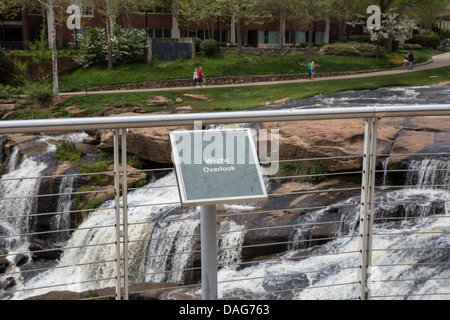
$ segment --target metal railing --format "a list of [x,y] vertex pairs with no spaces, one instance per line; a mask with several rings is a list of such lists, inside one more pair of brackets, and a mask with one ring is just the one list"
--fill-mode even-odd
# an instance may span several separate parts
[[[2,195],[1,201],[22,209],[18,202],[30,200],[32,204],[28,211],[0,217],[0,246],[5,246],[0,253],[0,299],[18,299],[51,291],[68,290],[82,292],[90,290],[91,296],[74,296],[80,298],[103,298],[128,299],[136,295],[146,295],[166,299],[188,295],[200,298],[201,272],[198,260],[200,253],[200,212],[194,209],[182,209],[177,198],[177,184],[174,178],[160,179],[141,188],[128,188],[128,174],[139,173],[168,177],[173,168],[127,170],[127,129],[174,126],[196,126],[201,121],[202,125],[345,119],[364,119],[365,126],[360,128],[365,142],[359,153],[340,156],[325,156],[278,160],[279,165],[285,167],[325,161],[357,160],[361,165],[360,169],[346,171],[296,172],[266,177],[269,185],[269,206],[254,204],[224,207],[218,210],[219,275],[218,286],[221,299],[299,299],[306,298],[349,299],[449,297],[450,275],[437,271],[439,267],[448,267],[449,240],[429,247],[417,246],[416,237],[448,239],[448,230],[437,223],[428,225],[419,231],[410,226],[409,221],[438,221],[450,217],[445,211],[449,201],[447,180],[427,186],[440,193],[430,201],[417,193],[392,199],[385,195],[388,190],[410,190],[424,187],[413,185],[377,185],[380,175],[428,172],[430,167],[411,169],[388,168],[380,169],[380,159],[410,156],[432,159],[450,156],[444,152],[401,155],[377,153],[377,128],[379,119],[390,117],[450,116],[450,105],[365,107],[187,114],[36,120],[4,121],[0,123],[0,134],[82,131],[87,130],[114,130],[114,170],[105,172],[66,174],[59,175],[3,176],[0,182],[88,177],[97,174],[111,174],[114,178],[114,187],[103,187],[97,190],[76,189],[47,194]],[[68,209],[52,212],[37,212],[33,206],[38,199],[68,196],[72,199],[79,196],[109,193],[114,193],[113,200],[107,201],[97,208]],[[9,227],[22,219],[29,221],[67,215],[84,221],[76,226],[67,226],[53,230],[30,229],[22,226],[17,233],[8,233]],[[85,241],[67,241],[62,245],[20,248],[16,242],[42,237],[86,233]],[[401,208],[391,216],[376,216],[381,206],[391,208],[400,205],[425,206],[433,215],[402,215]],[[437,291],[421,288],[416,291],[385,291],[391,284],[424,282],[435,281]],[[21,263],[22,258],[30,262],[35,255],[54,256],[53,263]],[[346,178],[330,187],[327,183],[316,183],[324,179]],[[88,250],[93,250],[92,261],[80,257]],[[282,188],[285,182],[294,183],[293,190]],[[391,239],[404,246],[383,245]],[[89,224],[91,214],[100,218]],[[389,227],[378,227],[381,222],[388,223]],[[413,259],[413,254],[422,253],[421,257]],[[444,173],[448,168],[434,168]]]

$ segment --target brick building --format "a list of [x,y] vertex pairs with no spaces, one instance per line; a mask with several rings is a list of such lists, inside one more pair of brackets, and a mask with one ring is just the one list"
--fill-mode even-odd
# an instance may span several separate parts
[[[182,17],[176,18],[167,7],[154,7],[142,12],[121,14],[116,19],[116,23],[122,26],[148,30],[151,37],[158,38],[196,37],[203,39],[213,37],[220,42],[236,44],[236,21],[232,21],[230,17],[217,17],[198,22],[185,22]],[[26,49],[27,41],[35,41],[39,36],[46,12],[24,8],[16,18],[10,19],[0,16],[0,21],[2,28],[0,35],[0,43],[3,48]],[[105,17],[92,6],[92,0],[77,0],[81,4],[81,29],[75,30],[69,30],[65,23],[70,14],[60,9],[54,13],[61,21],[56,28],[59,47],[66,47],[74,44],[75,34],[86,32],[89,28],[98,27],[105,28]],[[268,19],[262,18],[257,22],[253,22],[246,25],[242,23],[244,45],[255,47],[275,47],[279,45],[279,19]],[[308,41],[308,23],[296,21],[286,21],[283,45],[288,46],[297,45]],[[338,40],[339,29],[337,24],[329,23],[325,21],[315,21],[312,29],[313,43],[326,43]]]

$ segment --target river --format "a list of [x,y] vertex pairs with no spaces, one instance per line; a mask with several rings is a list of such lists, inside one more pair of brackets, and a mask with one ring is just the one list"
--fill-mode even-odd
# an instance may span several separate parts
[[[406,176],[404,183],[407,187],[400,190],[381,189],[376,195],[377,202],[373,262],[372,273],[373,295],[382,299],[397,298],[430,298],[448,299],[450,249],[450,158],[442,157],[437,160],[423,159],[409,162],[411,173]],[[219,256],[219,264],[228,265],[219,269],[219,298],[244,297],[263,299],[355,299],[358,243],[356,222],[359,215],[358,198],[338,199],[335,205],[344,205],[338,212],[341,221],[335,239],[319,246],[301,247],[293,245],[269,261],[254,262],[237,268],[236,264],[242,262],[241,251],[245,233],[245,223],[224,219],[218,227],[220,236],[218,241],[220,249],[235,248],[231,250],[222,250]],[[189,281],[189,273],[175,271],[192,267],[196,239],[188,236],[199,232],[198,208],[181,212],[178,199],[175,176],[171,173],[129,194],[130,253],[130,273],[137,275],[132,277],[132,282],[169,282],[183,284]],[[17,292],[2,297],[8,299],[20,299],[54,290],[70,290],[79,292],[114,286],[114,227],[114,214],[113,201],[107,201],[97,210],[91,213],[69,238],[61,239],[68,250],[53,264],[56,268],[26,276],[20,274],[21,267],[13,267],[15,283],[11,290]],[[283,103],[271,107],[276,108],[334,107],[339,106],[400,104],[450,103],[450,86],[437,87],[401,87],[345,92]],[[0,192],[2,199],[36,194],[38,180],[8,180],[14,178],[41,174],[46,167],[46,159],[26,158],[19,164],[12,156],[8,172],[2,177]],[[4,200],[1,212],[0,229],[4,235],[30,232],[27,217],[34,210],[32,198],[23,198],[13,206]],[[1,239],[2,250],[11,254],[28,248],[27,236]],[[312,223],[319,221],[332,211],[336,215],[336,209],[309,210],[302,219]],[[292,241],[302,239],[308,231],[305,227],[297,226]],[[60,198],[60,211],[70,210],[69,198]],[[68,179],[59,187],[62,192],[69,190],[75,181]],[[61,215],[56,228],[63,228],[68,225],[63,219],[68,215]],[[167,205],[148,206],[148,198]],[[9,218],[19,212],[23,213],[21,218],[10,222]],[[226,210],[235,211],[237,207],[229,206]],[[405,219],[389,220],[400,215]],[[54,146],[49,146],[48,152],[54,152]],[[199,290],[195,289],[190,293],[199,295]],[[253,210],[252,206],[244,207],[245,210]],[[141,241],[150,237],[157,240]],[[92,281],[93,277],[104,280]]]

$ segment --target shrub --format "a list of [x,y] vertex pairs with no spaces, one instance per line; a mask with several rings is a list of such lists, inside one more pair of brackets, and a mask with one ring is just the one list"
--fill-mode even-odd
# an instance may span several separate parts
[[69,161],[75,164],[77,164],[81,163],[81,159],[84,153],[84,151],[76,148],[74,143],[72,142],[67,141],[63,141],[63,143],[57,147],[57,149],[55,155],[55,159],[57,159],[63,161]]
[[417,34],[419,35],[413,35],[413,37],[406,42],[408,43],[419,44],[423,47],[435,48],[439,46],[441,43],[440,37],[436,35],[423,35]]
[[[145,31],[134,29],[124,29],[114,24],[111,40],[112,58],[114,63],[115,62],[131,63],[143,59],[145,45],[147,39]],[[107,60],[108,47],[104,29],[96,28],[91,28],[86,35],[79,35],[77,38],[79,49],[79,54],[75,59],[82,67],[86,68],[96,64],[105,64]]]
[[[375,57],[377,53],[377,47],[374,45],[366,43],[331,43],[333,44],[328,44],[322,47],[319,53],[322,55],[330,55],[351,56],[356,56]],[[383,53],[381,47],[380,49],[380,53]]]
[[51,87],[47,80],[40,80],[42,81],[30,82],[26,83],[24,87],[23,88],[24,93],[27,97],[27,101],[34,103],[39,103],[41,104],[45,102],[52,97],[52,94]]
[[200,50],[204,52],[206,56],[212,56],[219,52],[219,44],[216,40],[212,39],[207,39],[202,41],[200,46]]
[[79,54],[75,57],[75,61],[83,67],[86,68],[95,64],[100,64],[105,63],[107,54],[107,41],[105,35],[105,30],[100,28],[93,28],[88,31],[86,35],[78,35],[76,39],[77,39],[77,44],[79,48]]
[[195,46],[195,52],[199,52],[200,50],[200,46],[202,42],[203,41],[199,38],[195,37],[193,37],[193,39]]
[[22,93],[22,92],[21,88],[16,88],[8,85],[4,85],[0,84],[0,99],[11,99]]
[[47,34],[45,24],[43,24],[40,35],[39,39],[34,42],[28,42],[29,47],[33,57],[32,56],[33,62],[34,62],[39,65],[48,64],[52,63],[52,53],[48,46]]
[[134,29],[124,29],[117,25],[114,25],[113,29],[112,40],[112,56],[114,62],[120,62],[129,63],[141,60],[142,61],[144,53],[144,47],[146,43],[147,37],[145,31]]
[[0,83],[6,83],[10,81],[10,79],[9,78],[13,71],[13,64],[8,56],[7,56],[0,47]]
[[419,50],[423,48],[420,44],[405,43],[404,45],[403,43],[403,45],[399,47],[399,49],[404,50]]

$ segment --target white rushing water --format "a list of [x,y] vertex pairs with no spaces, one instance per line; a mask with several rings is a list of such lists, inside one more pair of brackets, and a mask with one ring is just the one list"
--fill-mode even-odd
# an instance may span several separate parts
[[[377,193],[373,245],[372,296],[386,299],[393,295],[397,298],[414,294],[411,298],[448,299],[448,295],[421,296],[427,294],[448,293],[450,272],[448,268],[450,240],[450,215],[449,160],[429,159],[418,161],[412,160],[406,184],[412,186],[393,191],[384,187]],[[219,297],[247,296],[264,299],[351,299],[356,297],[357,255],[358,248],[357,223],[359,208],[355,199],[344,199],[339,204],[355,206],[342,211],[336,239],[315,247],[293,245],[276,260],[239,266],[245,233],[245,226],[227,218],[220,220],[218,231]],[[150,282],[170,282],[182,284],[190,281],[191,274],[180,270],[192,268],[200,228],[199,211],[195,208],[181,210],[175,176],[171,173],[128,194],[129,250],[129,271],[131,283]],[[84,291],[115,286],[115,218],[114,201],[107,201],[97,210],[91,213],[67,241],[64,252],[55,268],[18,282],[14,289],[19,292],[7,298],[20,299],[57,290]],[[0,191],[3,198],[35,194],[38,179],[9,180],[7,178],[36,176],[46,168],[46,164],[25,158],[17,168],[5,175],[0,183]],[[2,220],[2,227],[14,234],[27,232],[27,214],[33,211],[33,200],[24,198],[14,200],[14,204],[0,201],[2,217],[14,216],[23,211],[22,219]],[[56,222],[58,230],[67,228],[71,200],[62,196],[59,200],[58,211],[64,212]],[[303,221],[310,224],[318,221],[329,213],[328,208],[308,213]],[[23,250],[24,239],[11,238],[7,252]],[[74,181],[68,177],[60,184],[60,193],[72,192]],[[309,228],[297,227],[293,240],[301,240],[309,236]],[[246,205],[226,207],[227,211],[237,211]],[[404,219],[390,221],[389,217],[400,217]]]
[[[449,176],[450,162],[442,160],[412,161],[410,168],[416,171],[409,174],[407,183],[413,187],[390,192],[386,192],[376,197],[377,206],[375,217],[373,244],[374,249],[371,281],[372,297],[383,299],[397,299],[410,295],[410,299],[448,299],[450,270],[447,265],[450,260],[449,248],[450,244],[450,191]],[[296,255],[306,251],[295,247],[290,251],[280,255],[280,261],[259,263],[239,271],[222,273],[219,280],[224,282],[220,287],[220,297],[241,296],[259,294],[259,298],[318,299],[356,299],[357,260],[358,242],[355,225],[347,228],[348,232],[344,237],[329,242],[321,246],[313,256],[301,259],[295,259]],[[422,219],[383,220],[382,218],[398,212],[403,217],[422,217]],[[359,207],[355,207],[346,213],[348,219],[357,219],[359,215]],[[326,208],[309,214],[308,220],[313,221],[325,213]],[[306,228],[298,228],[296,239],[301,238]],[[442,184],[446,185],[443,187],[429,187]],[[348,200],[338,204],[348,204]],[[330,253],[347,253],[333,255]],[[277,292],[270,295],[266,292]],[[397,205],[402,202],[407,204]]]

